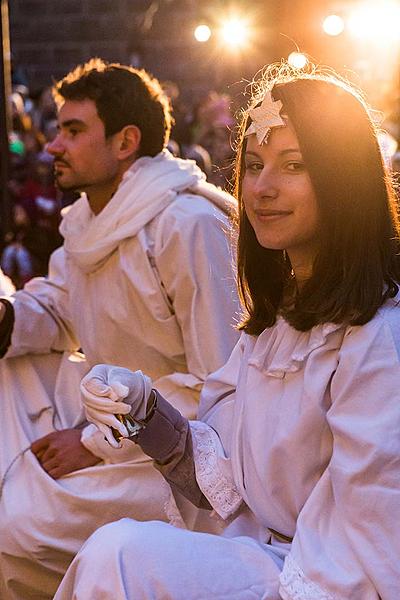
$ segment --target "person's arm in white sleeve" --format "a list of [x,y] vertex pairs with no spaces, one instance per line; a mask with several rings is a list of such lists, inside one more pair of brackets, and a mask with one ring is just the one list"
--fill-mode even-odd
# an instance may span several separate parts
[[208,381],[205,386],[206,396],[206,406],[211,420],[217,429],[219,420],[223,419],[221,437],[213,427],[204,422],[190,422],[155,390],[151,391],[152,381],[139,371],[134,372],[110,365],[96,365],[81,381],[82,399],[88,420],[96,425],[114,448],[118,445],[111,428],[126,438],[128,431],[115,416],[122,413],[146,425],[128,439],[140,445],[144,452],[154,460],[154,464],[173,488],[178,490],[195,505],[202,508],[213,508],[225,519],[240,507],[242,500],[235,487],[228,451],[223,446],[224,430],[229,429],[237,374],[237,368],[242,352],[242,345],[238,344],[227,364],[210,377],[210,390],[206,391]]
[[397,309],[384,320],[379,316],[365,326],[350,328],[341,349],[337,370],[331,382],[332,405],[326,417],[333,437],[333,453],[329,464],[300,513],[291,552],[281,575],[282,587],[281,595],[286,600],[316,598],[342,600],[356,598],[367,600],[390,599],[400,597],[400,543],[398,533],[400,518],[400,391],[399,383],[400,363],[400,333]]
[[72,326],[69,308],[68,291],[65,279],[65,258],[63,249],[59,248],[52,254],[49,264],[49,273],[48,277],[35,278],[28,282],[22,290],[18,291],[6,300],[12,304],[13,316],[14,320],[8,349],[5,356],[10,357],[30,353],[47,353],[53,351],[75,351],[80,348]]
[[[213,205],[202,197],[195,196],[183,198],[173,210],[165,211],[159,227],[155,259],[162,281],[181,329],[189,374],[201,385],[209,374],[223,365],[227,360],[239,336],[235,328],[237,322],[239,309],[231,250],[228,236],[229,224],[226,216]],[[190,203],[196,205],[196,211],[190,208]]]
[[[208,504],[197,485],[195,474],[189,422],[152,387],[152,380],[140,371],[133,372],[127,369],[104,364],[94,366],[82,380],[80,386],[87,419],[99,429],[116,453],[122,446],[121,441],[126,438],[139,445],[146,454],[152,458],[172,487],[177,487],[193,504],[206,508]],[[124,421],[120,422],[123,414]],[[137,429],[140,422],[141,428]]]
[[235,485],[230,458],[230,444],[237,379],[244,353],[246,336],[242,335],[232,352],[228,362],[207,378],[200,397],[199,420],[187,422],[172,406],[167,407],[163,404],[164,415],[162,420],[166,423],[167,415],[171,415],[174,423],[175,434],[169,434],[166,428],[162,434],[162,426],[157,432],[157,423],[161,424],[156,411],[154,419],[150,420],[148,427],[138,435],[138,442],[146,453],[153,457],[155,466],[169,482],[172,488],[176,488],[195,505],[202,508],[212,508],[224,519],[228,519],[235,514],[242,504],[243,500]]

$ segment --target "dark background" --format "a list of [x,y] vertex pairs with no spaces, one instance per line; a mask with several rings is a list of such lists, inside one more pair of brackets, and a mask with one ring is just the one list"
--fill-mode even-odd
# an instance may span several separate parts
[[[286,58],[296,47],[309,54],[316,62],[329,64],[364,86],[373,97],[373,101],[381,102],[389,87],[391,93],[397,93],[398,82],[367,45],[353,41],[346,33],[334,38],[324,34],[321,26],[323,18],[332,12],[343,15],[357,2],[353,0],[336,1],[328,0],[207,0],[11,0],[9,4],[13,75],[14,81],[22,80],[33,91],[62,76],[75,65],[93,56],[144,67],[161,80],[172,80],[177,82],[185,100],[212,88],[225,92],[227,85],[233,97],[240,88],[242,79],[250,79],[258,69],[267,63]],[[221,46],[212,38],[205,45],[194,41],[193,30],[198,22],[206,22],[212,27],[233,11],[250,19],[253,37],[251,46],[241,53],[233,53]],[[393,47],[391,60],[397,60],[398,47]]]

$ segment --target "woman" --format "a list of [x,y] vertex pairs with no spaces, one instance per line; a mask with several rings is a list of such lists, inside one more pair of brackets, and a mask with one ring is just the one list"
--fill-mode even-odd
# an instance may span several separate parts
[[[393,600],[400,597],[400,542],[396,532],[400,517],[400,391],[399,224],[393,188],[385,172],[374,126],[361,95],[331,73],[299,72],[283,66],[269,68],[256,88],[253,102],[245,114],[239,137],[236,190],[239,201],[238,276],[244,309],[242,336],[227,364],[209,378],[203,390],[199,421],[188,423],[157,394],[146,376],[106,365],[96,366],[81,383],[88,419],[99,425],[113,445],[112,427],[142,446],[174,488],[178,488],[198,506],[213,508],[227,526],[222,536],[184,531],[158,522],[142,523],[126,520],[103,527],[90,538],[72,564],[55,598],[179,599],[358,600]],[[135,417],[128,431],[114,415],[120,413]]]

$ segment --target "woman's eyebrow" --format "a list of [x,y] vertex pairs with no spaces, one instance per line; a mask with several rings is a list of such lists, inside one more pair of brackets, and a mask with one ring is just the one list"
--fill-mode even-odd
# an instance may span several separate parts
[[301,152],[299,148],[289,148],[281,151],[281,152],[279,153],[283,155],[293,153],[297,153],[301,154]]
[[[279,155],[284,156],[290,154],[296,153],[301,155],[301,152],[299,148],[287,148],[278,152]],[[253,156],[257,158],[262,158],[261,155],[256,152],[257,151],[246,150],[245,154],[246,158],[248,156]]]
[[260,158],[260,156],[257,152],[246,150],[245,154],[246,156],[249,155],[256,156],[254,157]]

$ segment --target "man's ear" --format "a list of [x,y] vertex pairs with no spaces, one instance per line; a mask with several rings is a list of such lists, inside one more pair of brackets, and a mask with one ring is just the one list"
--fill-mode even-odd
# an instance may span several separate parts
[[138,151],[140,146],[141,136],[141,131],[137,126],[133,125],[126,125],[119,133],[117,143],[118,143],[117,150],[119,159],[123,160],[132,158]]

